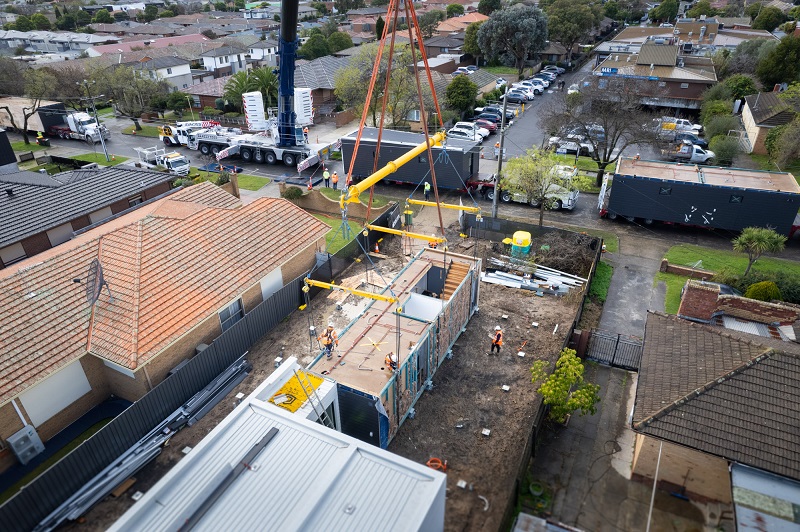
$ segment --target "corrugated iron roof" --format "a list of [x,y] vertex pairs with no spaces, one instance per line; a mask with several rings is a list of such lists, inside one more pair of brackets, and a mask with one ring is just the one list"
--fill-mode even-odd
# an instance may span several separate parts
[[678,47],[670,45],[661,45],[649,42],[642,45],[636,60],[637,65],[649,65],[673,67],[677,64]]

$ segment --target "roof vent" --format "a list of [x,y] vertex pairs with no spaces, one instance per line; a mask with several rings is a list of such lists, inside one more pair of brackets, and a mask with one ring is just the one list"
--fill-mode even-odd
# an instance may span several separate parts
[[13,197],[14,195],[13,189],[9,188],[7,188],[6,191],[7,196],[9,197]]

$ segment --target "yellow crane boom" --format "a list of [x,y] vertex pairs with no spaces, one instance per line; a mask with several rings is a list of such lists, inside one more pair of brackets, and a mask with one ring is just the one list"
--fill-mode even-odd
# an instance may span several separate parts
[[355,203],[359,202],[359,195],[384,178],[392,173],[396,172],[398,168],[409,162],[427,150],[429,146],[440,145],[446,137],[446,133],[442,131],[433,135],[428,138],[428,142],[422,142],[411,150],[395,160],[388,163],[383,167],[360,182],[350,186],[340,199],[340,207],[343,211],[346,203]]
[[[475,207],[440,203],[439,202],[438,206],[442,208],[458,210],[464,211],[470,213],[477,214],[481,212],[480,207]],[[421,200],[406,199],[406,203],[415,205],[430,206],[437,206],[437,202],[433,202]]]
[[389,295],[377,294],[330,283],[315,280],[308,278],[304,280],[306,287],[310,286],[314,286],[331,290],[336,290],[345,291],[357,296],[392,303],[399,303],[399,301],[396,297]]

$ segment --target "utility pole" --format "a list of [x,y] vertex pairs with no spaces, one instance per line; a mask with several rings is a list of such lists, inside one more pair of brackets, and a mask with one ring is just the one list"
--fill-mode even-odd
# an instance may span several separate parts
[[492,206],[492,217],[497,218],[497,209],[498,197],[500,193],[499,185],[500,175],[502,168],[504,149],[504,141],[506,125],[505,123],[507,108],[507,85],[505,89],[506,94],[504,96],[501,117],[500,150],[499,148],[497,170],[495,175],[494,188],[494,192]]
[[[98,128],[98,133],[105,157],[108,163],[110,162],[110,158],[106,147],[102,132],[100,129],[100,124],[96,107],[95,102],[95,97],[91,96],[89,80],[84,80],[83,83],[85,89],[86,89],[88,98],[91,103],[94,117],[96,124]],[[100,95],[97,96],[99,99]]]

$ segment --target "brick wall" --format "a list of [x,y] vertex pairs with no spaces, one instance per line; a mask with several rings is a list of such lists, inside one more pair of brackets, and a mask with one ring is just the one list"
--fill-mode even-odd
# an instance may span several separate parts
[[315,265],[316,259],[315,252],[325,248],[325,238],[322,237],[315,242],[313,242],[301,250],[295,255],[281,266],[281,271],[284,285],[290,282],[299,276],[309,271]]
[[165,193],[171,189],[170,184],[165,182],[155,186],[143,191],[142,195],[144,200],[148,200]]
[[246,290],[242,294],[242,303],[245,313],[247,313],[254,309],[256,306],[264,300],[261,296],[261,283],[258,282]]
[[110,207],[113,214],[116,214],[130,208],[129,201],[128,197],[124,199],[111,204]]
[[729,295],[720,295],[717,302],[717,309],[729,315],[744,319],[765,323],[785,325],[792,324],[800,318],[800,310],[777,303],[773,303],[735,296]]
[[[341,211],[338,202],[327,198],[322,193],[317,190],[308,191],[303,187],[298,187],[304,191],[304,195],[297,200],[291,202],[307,211],[326,214],[337,217],[341,216]],[[355,203],[348,206],[348,218],[352,220],[364,220],[366,216],[366,205],[359,203]],[[379,208],[372,208],[370,214],[370,218],[375,219],[391,207],[391,203]],[[283,183],[279,183],[279,188],[281,195],[287,186]],[[340,175],[340,191],[344,181],[344,176]]]
[[84,228],[92,224],[89,217],[90,216],[86,215],[77,218],[71,221],[72,226],[74,231],[77,231]]
[[28,257],[38,254],[52,247],[46,232],[43,232],[27,238],[21,241],[21,244],[25,252]]
[[135,377],[134,379],[104,364],[101,360],[103,364],[105,377],[109,386],[110,393],[114,395],[132,402],[137,400],[150,390],[143,369],[134,373]]
[[672,265],[666,259],[662,259],[660,267],[661,272],[677,274],[677,275],[686,276],[695,279],[710,280],[714,277],[714,272],[682,266]]
[[717,302],[719,294],[719,288],[714,285],[705,285],[689,280],[685,285],[683,294],[678,312],[680,317],[709,321],[717,310]]
[[[221,327],[218,315],[216,312],[175,341],[166,348],[157,356],[146,364],[147,371],[154,387],[166,377],[167,373],[183,360],[194,356],[196,346],[201,343],[210,344],[212,340],[221,334]],[[145,371],[141,369],[136,372],[138,380],[138,373]]]
[[[664,441],[658,473],[658,484],[661,489],[680,492],[685,487],[685,495],[691,499],[700,502],[718,502],[731,504],[731,487],[727,461],[717,457],[691,449],[666,442]],[[660,441],[637,433],[632,468],[632,476],[635,480],[652,482],[658,459]]]

